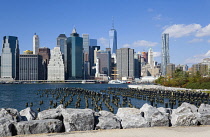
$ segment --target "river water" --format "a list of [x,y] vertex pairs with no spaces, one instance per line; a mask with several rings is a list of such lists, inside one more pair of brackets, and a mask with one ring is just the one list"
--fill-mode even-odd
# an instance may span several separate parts
[[[40,94],[45,90],[54,90],[57,88],[63,88],[67,87],[71,88],[81,88],[97,92],[100,92],[100,90],[107,90],[109,86],[110,87],[115,88],[127,88],[127,84],[68,84],[64,83],[56,84],[52,83],[54,84],[1,84],[0,87],[0,108],[14,108],[20,111],[21,110],[26,108],[28,102],[28,106],[31,106],[33,110],[37,111],[39,108],[41,111],[49,108],[53,108],[52,104],[50,104],[50,100],[58,105],[59,105],[62,98],[62,97],[57,98],[56,100],[54,95]],[[132,104],[132,107],[140,108],[143,104],[147,103],[152,105],[156,105],[156,107],[165,107],[164,103],[151,102],[151,100],[145,99],[132,98],[130,97],[126,98],[127,102],[122,105],[123,103],[123,97],[118,95],[118,96],[114,95],[119,99],[118,104],[119,102],[118,106],[111,101],[113,95],[105,93],[102,93],[110,96],[110,100],[109,102],[110,106],[114,108],[113,112],[116,113],[118,107],[130,107],[128,103]],[[80,104],[79,108],[86,108],[85,101],[88,101],[88,108],[94,109],[94,105],[93,98],[88,98],[87,100],[87,96],[83,95],[74,95],[73,97],[73,101],[66,107],[71,108],[75,108],[78,97],[81,98]],[[104,110],[110,111],[110,110],[106,105],[105,101],[101,99],[97,102],[102,108]],[[164,102],[168,102],[169,100],[168,98],[164,98]],[[71,97],[71,95],[69,95],[64,102],[68,101],[69,97]],[[175,108],[179,105],[175,104],[177,105],[173,105],[173,108]],[[43,104],[40,105],[40,101],[43,101]],[[29,105],[32,103],[34,105]],[[97,108],[96,111],[98,111]]]

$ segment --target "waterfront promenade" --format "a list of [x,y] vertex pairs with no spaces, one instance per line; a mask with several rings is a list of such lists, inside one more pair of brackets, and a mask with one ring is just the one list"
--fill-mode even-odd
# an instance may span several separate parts
[[197,126],[195,127],[157,127],[143,128],[123,129],[102,130],[85,131],[81,131],[64,133],[42,134],[36,135],[38,134],[30,135],[19,135],[16,137],[38,137],[36,136],[43,137],[208,137],[210,134],[210,126]]

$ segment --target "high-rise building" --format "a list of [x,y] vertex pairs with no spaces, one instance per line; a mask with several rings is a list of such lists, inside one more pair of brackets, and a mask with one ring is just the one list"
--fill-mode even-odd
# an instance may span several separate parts
[[39,37],[40,36],[36,35],[36,32],[33,37],[33,54],[38,54],[39,44]]
[[116,55],[117,45],[117,32],[114,28],[114,24],[113,22],[112,28],[109,32],[109,46],[112,50],[112,54],[115,53]]
[[142,52],[142,55],[141,56],[143,60],[141,61],[147,63],[148,63],[148,52]]
[[167,69],[166,73],[167,72],[166,74],[169,76],[173,76],[173,75],[175,71],[175,64],[169,63],[168,62],[167,66],[166,70]]
[[48,79],[46,80],[53,81],[61,81],[65,80],[64,65],[61,50],[60,52],[60,47],[56,47],[52,50],[51,51],[51,57],[49,61],[48,68]]
[[149,63],[152,68],[154,65],[154,61],[152,48],[150,48],[148,52],[148,65]]
[[116,53],[117,59],[117,69],[118,73],[117,71],[118,76],[117,77],[118,79],[122,79],[122,77],[130,78],[134,78],[134,49],[126,48],[120,48],[122,49],[117,49],[117,55]]
[[1,58],[1,78],[3,78],[5,80],[18,80],[19,78],[19,45],[18,38],[14,36],[4,36],[3,39],[2,55]]
[[97,59],[99,62],[99,73],[102,74],[106,74],[106,76],[110,76],[111,72],[111,53],[109,49],[106,49],[106,51],[102,50],[97,51]]
[[169,34],[168,33],[164,33],[162,36],[162,56],[161,69],[162,75],[166,75],[167,73],[167,64],[171,63],[170,62],[169,51]]
[[60,34],[57,38],[57,47],[60,47],[61,53],[64,54],[64,49],[66,48],[67,44],[66,42],[67,38],[65,34]]
[[96,54],[99,49],[100,51],[100,46],[90,46],[89,49],[90,47],[89,54],[90,68],[90,74],[91,76],[95,76],[95,71],[94,67],[96,64],[95,65],[97,57]]
[[47,66],[49,62],[50,56],[50,49],[46,47],[42,47],[44,48],[39,48],[38,56],[39,54],[42,58],[42,62],[43,66],[42,64],[43,70],[43,80],[47,80],[47,74],[48,74],[47,70]]
[[79,34],[77,33],[75,27],[72,32],[71,37],[68,37],[67,40],[67,66],[68,70],[67,79],[83,79],[83,73],[84,75],[83,68],[83,63],[84,65],[83,58],[83,38],[79,37]]
[[83,41],[83,47],[84,53],[88,53],[89,55],[89,44],[90,46],[89,34],[84,34],[82,35]]
[[42,59],[40,55],[29,54],[25,53],[27,54],[23,53],[25,54],[20,54],[19,59],[19,80],[43,80],[43,74]]
[[0,79],[1,77],[1,55],[0,57]]

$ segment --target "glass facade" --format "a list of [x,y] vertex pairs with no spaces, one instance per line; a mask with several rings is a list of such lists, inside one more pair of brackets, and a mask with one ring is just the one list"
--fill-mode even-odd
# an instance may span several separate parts
[[60,50],[63,55],[64,53],[64,51],[67,43],[66,42],[67,38],[65,34],[60,34],[57,39],[57,47],[60,47]]
[[109,32],[109,45],[111,49],[112,47],[112,54],[115,53],[116,55],[117,45],[117,31],[115,29],[111,29]]
[[162,35],[162,52],[161,65],[161,69],[162,75],[166,75],[167,71],[167,64],[171,63],[170,62],[169,53],[169,34],[165,33]]
[[43,80],[42,69],[43,68],[42,63],[42,59],[40,55],[29,55],[21,54],[19,58],[20,59],[19,64],[20,62],[19,67],[19,80]]
[[67,39],[67,69],[68,74],[67,75],[67,79],[83,79],[83,67],[84,63],[83,58],[83,38],[79,37],[79,35],[74,28],[70,38],[69,36]]
[[4,36],[3,39],[2,55],[1,60],[1,78],[13,80],[12,79],[18,80],[19,78],[19,47],[18,38],[13,36]]

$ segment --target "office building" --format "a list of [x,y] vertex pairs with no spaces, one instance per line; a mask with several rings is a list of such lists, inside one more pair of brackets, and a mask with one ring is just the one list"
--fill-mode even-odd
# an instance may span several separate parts
[[83,69],[84,60],[83,59],[83,38],[79,37],[79,34],[77,33],[75,27],[72,32],[71,37],[68,37],[67,40],[67,68],[68,70],[67,79],[82,79],[84,78],[83,75],[84,74]]
[[90,69],[90,76],[93,76],[94,77],[96,72],[95,68],[97,56],[96,55],[97,51],[100,50],[100,46],[90,46],[89,49],[90,47],[89,51],[89,55]]
[[39,54],[42,58],[42,62],[43,72],[43,80],[47,80],[47,73],[48,75],[47,70],[47,66],[49,62],[50,56],[50,49],[46,47],[42,47],[44,48],[39,48],[38,56]]
[[169,63],[167,65],[167,72],[166,70],[167,74],[166,72],[167,76],[173,77],[173,75],[175,72],[175,64]]
[[168,33],[164,33],[162,36],[162,52],[161,65],[161,69],[162,75],[166,75],[167,73],[167,64],[171,63],[170,62],[169,51],[169,34]]
[[114,28],[114,22],[112,26],[113,27],[109,32],[109,46],[112,50],[112,54],[115,53],[116,55],[117,45],[117,32]]
[[148,62],[148,52],[142,52],[141,58],[142,56],[142,62],[145,62],[146,65]]
[[39,37],[40,36],[36,35],[36,32],[33,37],[33,54],[38,54],[39,44]]
[[152,68],[154,65],[153,51],[151,47],[148,52],[148,63]]
[[60,47],[56,47],[52,50],[51,51],[51,57],[49,61],[48,68],[48,79],[46,80],[51,81],[64,81],[65,79],[64,65],[61,50],[60,52]]
[[60,47],[60,50],[63,55],[64,53],[64,49],[65,49],[67,45],[66,40],[67,42],[67,38],[65,34],[60,34],[57,38],[57,47]]
[[205,76],[209,74],[208,65],[206,64],[199,63],[197,64],[193,64],[191,70],[192,70],[192,74],[196,75],[198,72],[201,76]]
[[99,73],[102,74],[106,74],[106,76],[110,76],[111,74],[111,53],[109,48],[107,48],[106,51],[102,50],[97,51],[97,59],[99,63]]
[[19,45],[18,38],[14,36],[4,36],[3,39],[2,55],[1,58],[1,76],[2,80],[6,80],[4,81],[11,80],[18,80],[19,78]]
[[123,77],[128,79],[133,79],[134,77],[134,49],[126,48],[120,48],[122,49],[117,49],[117,55],[116,53],[117,59],[117,75],[118,73],[117,77],[118,79],[122,79]]
[[30,51],[28,55],[25,51],[24,54],[20,54],[19,59],[19,80],[43,80],[43,72],[42,59],[40,55],[38,55],[30,54]]

